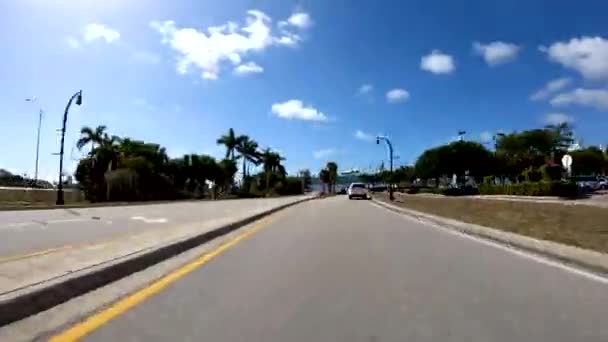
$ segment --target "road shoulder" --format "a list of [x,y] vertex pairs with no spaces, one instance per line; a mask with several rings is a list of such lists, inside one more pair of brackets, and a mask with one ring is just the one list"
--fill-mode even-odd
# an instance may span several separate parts
[[475,224],[467,223],[398,206],[379,199],[373,199],[373,203],[377,204],[389,210],[415,218],[420,221],[436,225],[462,233],[491,240],[512,247],[555,259],[568,264],[576,266],[597,274],[604,276],[608,275],[608,254],[544,240],[537,239],[509,232],[491,228]]

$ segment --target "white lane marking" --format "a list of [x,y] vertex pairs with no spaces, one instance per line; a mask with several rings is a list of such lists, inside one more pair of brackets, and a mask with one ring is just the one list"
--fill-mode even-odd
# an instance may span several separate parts
[[11,223],[6,225],[0,226],[0,230],[4,230],[20,228],[28,226],[36,226],[37,228],[46,229],[46,225],[57,224],[67,223],[74,222],[83,222],[88,220],[84,218],[75,218],[71,219],[60,219],[45,221],[39,220],[24,222]]
[[35,225],[39,223],[31,222],[17,222],[19,223],[15,223],[7,224],[5,225],[0,227],[0,229],[10,229],[27,226],[30,225]]
[[535,261],[535,262],[563,270],[604,284],[608,284],[608,278],[598,274],[594,273],[572,266],[554,260],[540,255],[531,253],[515,247],[511,247],[498,242],[468,234],[420,219],[410,216],[407,214],[401,214],[389,209],[375,203],[371,203],[372,205],[390,212],[399,217],[420,223],[434,228],[440,231],[451,234],[458,237],[467,239],[509,252],[523,258]]
[[87,219],[79,218],[75,218],[73,219],[60,219],[47,221],[46,223],[49,224],[68,223],[71,222],[80,222],[87,221]]
[[133,220],[137,220],[142,221],[145,223],[165,223],[169,221],[165,218],[162,218],[152,219],[141,216],[135,216],[130,218]]

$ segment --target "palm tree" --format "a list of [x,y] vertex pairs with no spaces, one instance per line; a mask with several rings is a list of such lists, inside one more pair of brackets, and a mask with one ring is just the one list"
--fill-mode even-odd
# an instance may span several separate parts
[[260,154],[258,151],[258,143],[250,138],[246,135],[242,135],[236,147],[237,153],[238,151],[243,159],[243,179],[247,178],[247,162],[250,162],[255,165],[258,165],[260,161]]
[[107,133],[105,133],[107,127],[104,125],[100,125],[93,129],[87,126],[81,128],[81,135],[79,139],[76,144],[77,147],[80,151],[85,146],[90,143],[91,145],[91,153],[97,144],[97,148],[102,145],[108,137]]
[[269,192],[270,178],[271,174],[275,173],[284,176],[286,173],[284,166],[280,162],[286,159],[277,153],[272,151],[271,149],[267,148],[260,154],[260,159],[263,165],[264,171],[266,175],[266,188]]
[[233,161],[236,159],[235,151],[237,147],[244,138],[246,136],[236,136],[233,128],[230,128],[227,134],[223,135],[215,141],[219,145],[225,145],[226,149],[225,159],[229,159]]
[[335,186],[337,179],[338,174],[337,173],[338,167],[337,163],[333,162],[328,162],[326,165],[326,170],[328,171],[329,175],[329,192],[335,192]]
[[326,188],[330,181],[329,171],[326,169],[322,169],[319,174],[319,178],[321,182],[322,188],[322,193],[325,193]]

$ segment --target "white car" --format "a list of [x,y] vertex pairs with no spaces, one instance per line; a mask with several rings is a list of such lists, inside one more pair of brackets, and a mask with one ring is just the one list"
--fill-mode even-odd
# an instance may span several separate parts
[[608,189],[608,178],[606,177],[600,177],[599,180],[598,185],[600,189]]
[[347,190],[348,198],[350,199],[357,198],[368,199],[370,198],[366,185],[363,183],[351,183]]
[[600,189],[601,187],[599,179],[597,176],[577,176],[572,178],[583,191],[591,191],[589,192],[595,191]]

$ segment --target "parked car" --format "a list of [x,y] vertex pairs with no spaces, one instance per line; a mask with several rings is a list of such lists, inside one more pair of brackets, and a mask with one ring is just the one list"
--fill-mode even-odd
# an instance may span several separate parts
[[601,187],[599,177],[595,176],[576,176],[571,179],[575,182],[576,182],[580,189],[587,192],[599,190]]
[[600,189],[608,189],[608,177],[599,177],[598,185]]
[[358,198],[367,199],[371,198],[369,194],[368,190],[365,184],[363,183],[351,183],[348,188],[347,192],[348,196],[349,199]]

